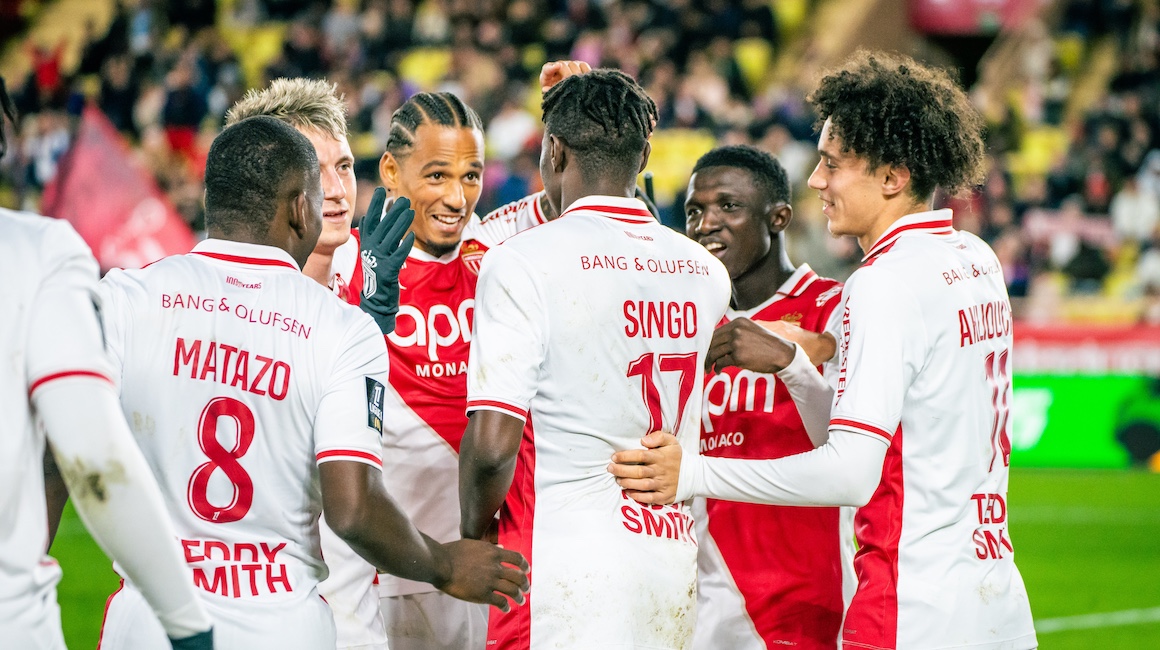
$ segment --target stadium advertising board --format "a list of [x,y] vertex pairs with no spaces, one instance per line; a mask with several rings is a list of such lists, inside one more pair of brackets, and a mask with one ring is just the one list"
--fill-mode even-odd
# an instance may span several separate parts
[[1160,327],[1038,326],[1016,323],[1013,362],[1012,449],[1011,460],[1013,466],[1118,468],[1136,464],[1160,469],[1160,359]]

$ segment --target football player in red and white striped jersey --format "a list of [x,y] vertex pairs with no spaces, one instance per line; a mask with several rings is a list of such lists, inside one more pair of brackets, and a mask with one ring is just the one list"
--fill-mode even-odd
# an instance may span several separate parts
[[[794,403],[796,381],[822,383],[814,363],[792,364],[775,374],[776,367],[763,363],[767,347],[779,345],[772,335],[753,321],[772,321],[818,340],[830,357],[834,349],[834,337],[826,332],[839,326],[841,283],[816,275],[806,263],[795,268],[786,251],[784,230],[792,217],[789,182],[781,165],[769,154],[749,146],[729,146],[711,150],[695,163],[685,202],[688,236],[703,245],[723,262],[732,279],[733,301],[716,333],[716,341],[733,340],[732,364],[706,376],[700,451],[708,457],[771,459],[808,451],[825,440],[825,422],[816,425],[812,435]],[[845,606],[854,588],[852,510],[839,508],[799,508],[698,499],[693,502],[699,542],[698,610],[694,649],[718,648],[759,649],[787,646],[809,650],[837,650]]]

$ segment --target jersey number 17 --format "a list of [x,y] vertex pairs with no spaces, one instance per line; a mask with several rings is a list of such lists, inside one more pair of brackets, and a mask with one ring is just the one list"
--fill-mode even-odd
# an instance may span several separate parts
[[[693,391],[695,380],[697,370],[697,352],[658,354],[649,351],[628,364],[627,377],[641,376],[641,395],[650,417],[648,433],[655,431],[666,431],[678,436],[680,426],[687,403]],[[661,397],[654,374],[658,369],[660,373],[678,373],[678,402],[674,419],[666,428],[663,416]]]

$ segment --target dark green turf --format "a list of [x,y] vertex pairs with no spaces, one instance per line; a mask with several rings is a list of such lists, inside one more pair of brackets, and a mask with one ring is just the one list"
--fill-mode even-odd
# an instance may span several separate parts
[[[1160,607],[1160,475],[1136,472],[1013,469],[1010,492],[1010,526],[1018,564],[1026,583],[1037,620],[1095,613]],[[59,590],[65,638],[73,650],[95,648],[105,600],[118,584],[108,562],[87,535],[70,506],[52,553],[61,563],[65,575]],[[1137,649],[1160,648],[1160,622],[1154,623],[1040,634],[1040,645],[1045,650],[1113,648]]]

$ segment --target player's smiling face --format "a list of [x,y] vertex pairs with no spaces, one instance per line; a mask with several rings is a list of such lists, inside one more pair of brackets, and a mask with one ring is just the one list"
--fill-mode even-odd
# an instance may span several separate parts
[[354,158],[346,138],[337,139],[328,133],[310,128],[298,128],[300,132],[309,139],[316,151],[319,159],[322,191],[324,196],[322,211],[322,231],[316,248],[329,252],[346,242],[350,236],[350,228],[353,215],[351,210],[356,198],[356,181],[353,170]]
[[685,203],[687,236],[701,244],[724,264],[732,280],[737,278],[756,265],[769,253],[771,245],[770,225],[774,207],[759,188],[750,171],[734,167],[717,166],[700,169],[690,180]]
[[474,211],[482,190],[483,154],[484,149],[482,132],[469,127],[453,127],[424,123],[415,130],[413,149],[401,159],[394,159],[389,153],[384,155],[380,168],[384,183],[393,196],[404,196],[410,199],[415,215],[411,231],[415,233],[415,246],[429,254],[441,256],[458,247],[463,230]]
[[823,212],[827,218],[830,232],[836,236],[853,236],[862,239],[875,228],[885,202],[882,190],[882,181],[870,167],[866,159],[858,156],[853,151],[843,151],[845,145],[833,132],[831,120],[827,119],[821,131],[818,147],[820,160],[808,180],[808,186],[816,191],[823,204]]

